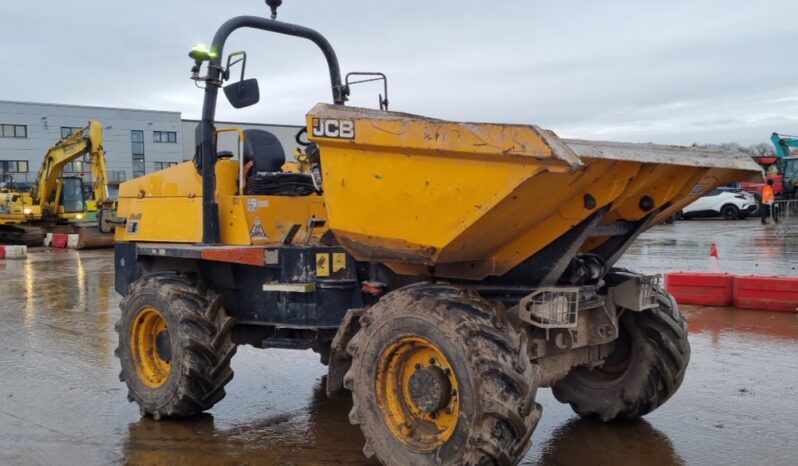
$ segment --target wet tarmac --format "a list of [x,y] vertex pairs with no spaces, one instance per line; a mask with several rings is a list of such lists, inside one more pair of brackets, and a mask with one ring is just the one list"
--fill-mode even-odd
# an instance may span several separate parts
[[[642,234],[621,259],[619,265],[647,273],[660,273],[670,270],[708,271],[716,268],[721,271],[744,274],[798,275],[798,218],[793,217],[790,221],[764,225],[757,219],[751,219],[738,221],[706,220],[677,221],[673,224],[658,226]],[[710,245],[714,242],[717,246],[719,257],[716,265],[709,257]]]
[[[113,354],[119,297],[114,293],[111,251],[37,250],[24,261],[0,261],[0,465],[95,465],[112,464],[167,465],[367,464],[360,452],[363,440],[358,428],[348,425],[349,399],[327,400],[322,391],[324,369],[313,352],[240,348],[232,363],[237,375],[228,386],[228,396],[205,415],[190,420],[157,422],[139,416],[137,407],[126,401],[124,386],[118,380],[119,365]],[[692,358],[684,384],[671,401],[639,422],[607,424],[581,420],[544,390],[539,393],[545,412],[523,464],[560,465],[766,465],[798,464],[798,315],[684,306],[691,330]],[[798,263],[798,226],[761,228],[757,222],[691,221],[657,227],[641,236],[622,264],[648,272],[682,269],[709,269],[708,247],[714,240],[721,254],[720,267],[730,271],[793,274]]]

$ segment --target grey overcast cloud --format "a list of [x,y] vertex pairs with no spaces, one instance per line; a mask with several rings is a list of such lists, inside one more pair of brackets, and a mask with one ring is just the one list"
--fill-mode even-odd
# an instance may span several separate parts
[[[284,0],[279,19],[315,28],[327,37],[336,49],[343,71],[383,71],[389,76],[391,109],[447,119],[537,124],[564,137],[681,144],[735,142],[747,145],[766,141],[771,132],[798,134],[798,61],[794,55],[798,37],[798,2],[791,0],[757,1],[728,0],[656,1],[556,1]],[[244,14],[267,15],[263,0],[120,1],[4,0],[0,5],[0,38],[7,58],[0,99],[182,111],[185,119],[199,116],[202,94],[188,78],[191,64],[186,54],[194,43],[209,42],[218,26],[229,17]],[[218,116],[221,120],[298,124],[315,102],[330,100],[325,64],[319,51],[307,41],[249,30],[232,36],[227,51],[245,49],[249,52],[248,75],[261,81],[261,104],[238,112],[221,101]],[[354,88],[351,105],[375,106],[379,89],[375,84]]]

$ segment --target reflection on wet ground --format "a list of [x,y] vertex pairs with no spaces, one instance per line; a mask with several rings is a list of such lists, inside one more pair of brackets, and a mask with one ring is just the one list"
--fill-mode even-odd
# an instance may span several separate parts
[[734,273],[757,274],[798,275],[798,221],[784,222],[777,225],[762,225],[759,220],[750,219],[741,221],[702,220],[678,221],[671,225],[660,225],[641,235],[620,261],[620,265],[648,273],[661,273],[667,270],[710,270],[712,266],[709,256],[710,244],[716,242],[718,249],[720,270]]
[[591,464],[596,465],[618,465],[629,464],[654,466],[661,465],[680,465],[685,463],[676,452],[669,438],[662,432],[653,427],[648,421],[642,419],[637,421],[614,424],[607,424],[599,421],[572,418],[553,430],[549,441],[542,445],[539,457],[531,459],[524,464],[569,465]]
[[[119,367],[113,353],[119,297],[114,293],[111,251],[36,250],[24,261],[0,261],[0,464],[268,465],[279,464],[369,464],[360,453],[363,440],[358,428],[348,424],[349,399],[328,400],[323,393],[324,368],[312,352],[241,348],[232,363],[237,375],[228,387],[228,396],[206,415],[183,421],[156,421],[139,418],[137,407],[127,402],[124,385],[118,382]],[[796,416],[798,408],[798,315],[690,307],[684,309],[691,328],[692,360],[682,389],[663,407],[641,421],[609,425],[575,418],[569,408],[556,402],[547,389],[539,393],[545,412],[523,464],[564,465],[794,464],[798,451]],[[770,244],[772,254],[766,257],[754,236],[766,233],[752,222],[687,222],[657,228],[641,237],[625,259],[626,266],[661,272],[668,269],[703,268],[709,242],[718,241],[722,263],[737,269],[750,260],[766,271],[787,273],[798,264],[798,247],[793,236]],[[749,248],[740,260],[733,255],[736,247]]]

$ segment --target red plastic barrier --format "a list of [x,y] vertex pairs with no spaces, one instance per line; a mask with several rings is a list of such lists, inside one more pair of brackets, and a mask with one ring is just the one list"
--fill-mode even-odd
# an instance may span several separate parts
[[679,304],[691,304],[711,306],[731,306],[733,301],[733,288],[734,278],[731,274],[721,273],[689,272],[670,272],[665,275],[665,286],[667,291],[673,295]]
[[64,233],[52,233],[52,247],[57,248],[66,248],[68,241],[68,234]]
[[0,259],[24,259],[27,255],[27,247],[23,245],[0,245]]
[[734,280],[733,301],[735,307],[743,309],[764,310],[786,312],[798,312],[798,277],[776,276],[736,276]]

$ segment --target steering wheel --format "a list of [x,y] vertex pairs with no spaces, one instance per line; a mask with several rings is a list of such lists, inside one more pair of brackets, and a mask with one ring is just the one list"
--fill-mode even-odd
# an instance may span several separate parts
[[295,142],[301,146],[306,147],[313,143],[309,142],[311,141],[303,141],[301,138],[302,135],[307,133],[307,128],[303,126],[296,134],[295,137]]

